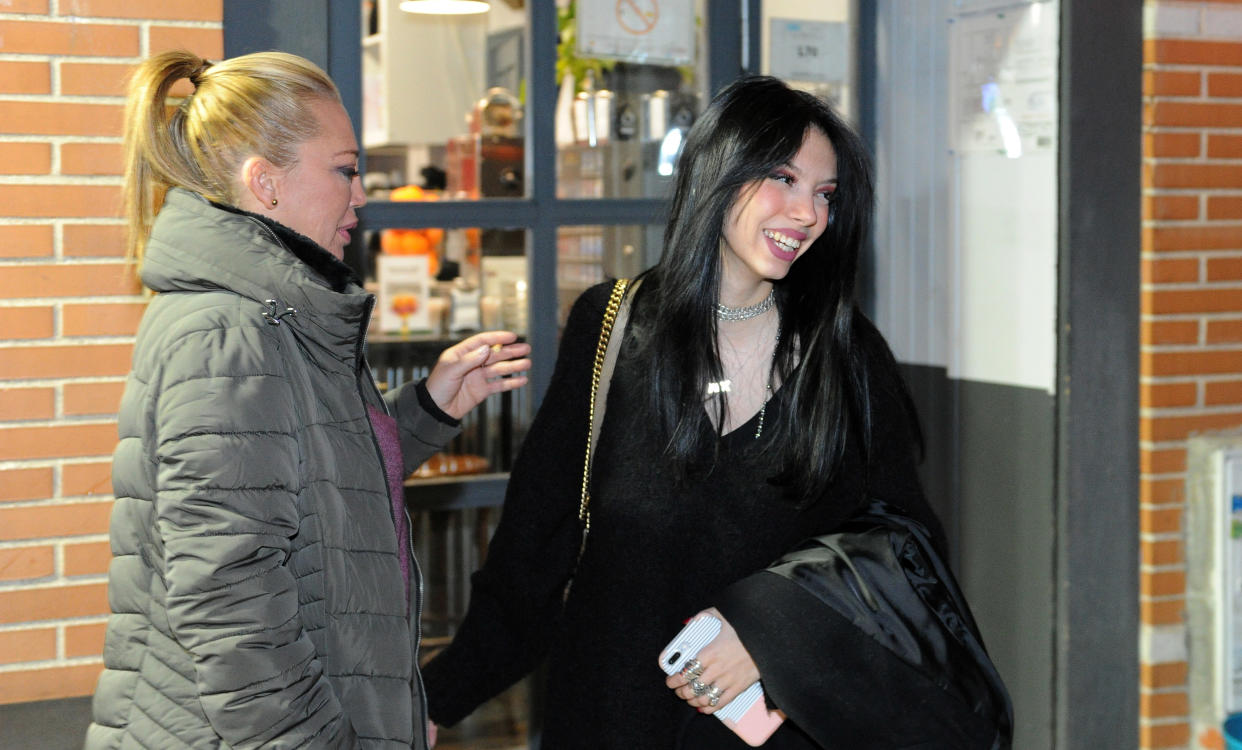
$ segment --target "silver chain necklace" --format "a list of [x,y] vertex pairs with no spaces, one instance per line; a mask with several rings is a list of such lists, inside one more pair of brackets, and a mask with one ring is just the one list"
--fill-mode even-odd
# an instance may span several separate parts
[[757,440],[761,437],[763,431],[767,402],[772,398],[772,372],[774,365],[776,350],[779,344],[781,332],[780,325],[778,321],[775,340],[765,389],[764,401],[760,409],[757,427],[753,438]]
[[720,303],[716,303],[716,316],[719,321],[739,321],[751,319],[763,314],[772,308],[775,300],[773,287],[763,300],[753,305],[741,307],[729,307]]

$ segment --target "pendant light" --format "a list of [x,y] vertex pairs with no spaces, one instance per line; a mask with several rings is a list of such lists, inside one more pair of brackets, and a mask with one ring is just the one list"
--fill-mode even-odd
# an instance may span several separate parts
[[457,15],[478,14],[488,12],[490,7],[486,0],[402,0],[399,5],[400,11],[419,14],[444,15]]

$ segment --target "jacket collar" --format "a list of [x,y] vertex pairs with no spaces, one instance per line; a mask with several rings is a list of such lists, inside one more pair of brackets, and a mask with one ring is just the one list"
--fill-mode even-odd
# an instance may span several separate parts
[[279,223],[253,213],[207,201],[195,193],[177,187],[169,190],[148,240],[141,273],[143,283],[156,292],[227,290],[256,301],[271,313],[295,309],[296,313],[279,316],[280,324],[289,324],[331,351],[331,357],[355,364],[360,356],[363,336],[374,298],[362,289],[352,269],[308,238]]

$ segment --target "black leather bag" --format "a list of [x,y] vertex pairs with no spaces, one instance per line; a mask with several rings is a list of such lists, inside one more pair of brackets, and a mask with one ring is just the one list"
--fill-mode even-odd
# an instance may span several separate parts
[[726,612],[760,669],[770,701],[824,748],[923,748],[1004,750],[1012,744],[1013,719],[1010,698],[985,649],[977,625],[955,579],[920,524],[872,500],[866,513],[835,533],[809,539],[768,568],[747,591],[730,592],[734,605]]

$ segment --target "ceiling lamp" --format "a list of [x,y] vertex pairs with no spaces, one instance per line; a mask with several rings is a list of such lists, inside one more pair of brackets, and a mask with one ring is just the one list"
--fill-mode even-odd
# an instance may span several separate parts
[[484,0],[402,0],[399,6],[400,10],[411,13],[442,15],[457,15],[476,14],[488,12],[489,4]]

